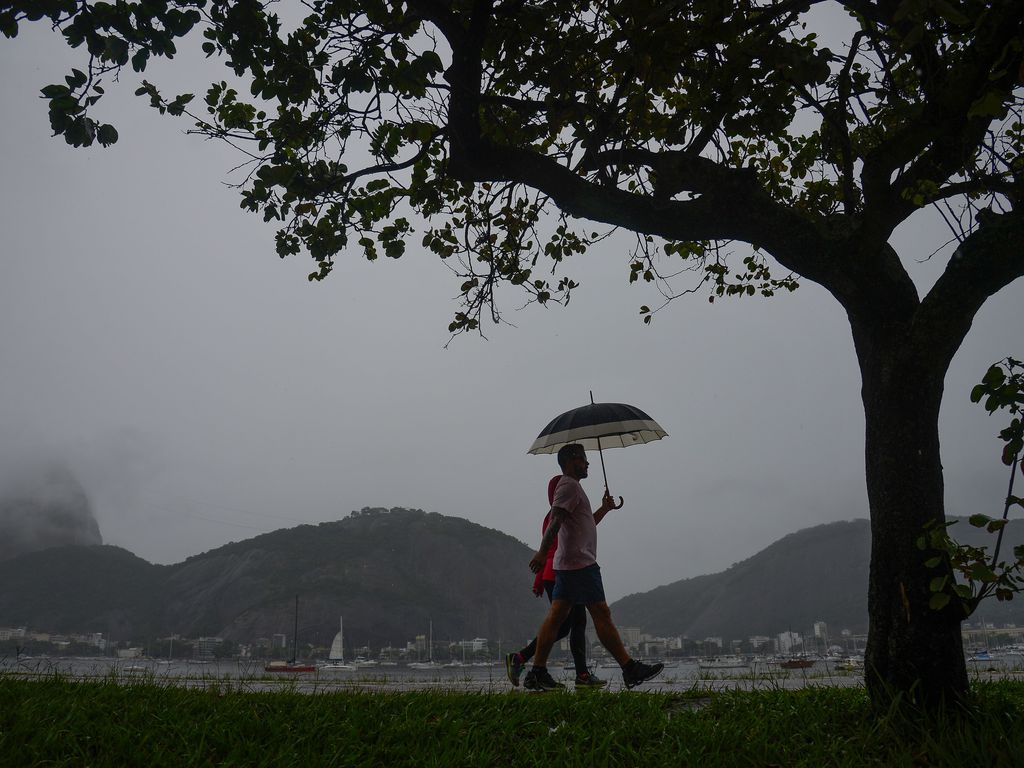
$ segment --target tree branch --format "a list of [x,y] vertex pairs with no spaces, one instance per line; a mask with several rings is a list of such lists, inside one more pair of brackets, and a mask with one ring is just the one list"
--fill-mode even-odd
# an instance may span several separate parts
[[[1019,7],[1008,3],[1006,12],[999,14],[990,8],[968,50],[961,54],[958,66],[952,67],[927,90],[929,95],[919,116],[906,122],[902,130],[892,135],[865,157],[862,178],[866,204],[869,208],[865,218],[878,222],[877,234],[886,236],[916,208],[902,193],[924,180],[941,184],[963,166],[964,158],[972,156],[983,141],[991,116],[970,114],[972,107],[981,95],[992,88],[1008,93],[1015,87],[1018,69],[1024,61],[1024,52],[1019,51],[1006,61],[1002,76],[994,80],[989,76],[1013,39],[1021,35],[1024,28],[1024,16]],[[911,165],[894,186],[890,180],[894,172],[906,165]]]
[[1024,214],[1015,211],[1005,214],[982,212],[978,217],[979,225],[957,248],[943,273],[921,303],[915,323],[914,340],[934,351],[948,364],[969,330],[977,312],[988,298],[1024,275]]
[[[572,216],[592,220],[675,241],[740,240],[770,253],[782,266],[825,287],[844,303],[853,300],[857,288],[846,273],[849,265],[837,251],[849,246],[845,234],[830,242],[825,224],[819,225],[774,200],[760,188],[750,171],[726,169],[705,158],[690,158],[679,152],[672,155],[684,160],[683,165],[691,174],[687,187],[701,194],[686,201],[659,199],[593,183],[550,158],[526,150],[499,147],[478,138],[466,156],[473,158],[451,170],[461,181],[513,181],[534,188],[550,198],[559,209]],[[644,151],[634,150],[639,158]]]

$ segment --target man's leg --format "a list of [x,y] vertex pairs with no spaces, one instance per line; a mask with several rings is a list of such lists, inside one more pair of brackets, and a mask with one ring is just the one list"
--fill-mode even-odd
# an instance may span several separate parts
[[566,600],[554,599],[548,613],[538,632],[536,640],[536,651],[534,655],[534,668],[544,668],[551,650],[558,637],[558,632],[561,626],[568,616],[572,608],[572,603]]
[[[536,651],[538,638],[535,636],[528,645],[518,651],[507,654],[505,660],[507,676],[513,686],[518,686],[520,676],[525,666],[533,657]],[[570,633],[573,621],[578,609],[582,611],[582,606],[574,606],[572,611],[560,627],[556,639],[560,640]],[[550,604],[552,600],[553,581],[544,581],[543,585]]]
[[603,645],[613,656],[622,668],[624,684],[628,689],[654,677],[662,671],[664,665],[660,663],[649,665],[631,658],[625,648],[617,629],[612,621],[610,609],[606,602],[598,602],[587,606],[593,620],[595,629]]
[[559,627],[572,608],[572,602],[564,600],[554,600],[544,621],[537,635],[537,644],[533,667],[527,674],[523,682],[523,687],[532,691],[546,691],[564,688],[563,684],[556,682],[550,675],[546,667],[547,658],[555,641]]
[[585,606],[577,604],[573,608],[567,621],[572,624],[569,636],[569,645],[575,668],[575,684],[577,689],[584,688],[603,688],[608,683],[595,675],[587,666],[586,632],[587,620],[587,611]]
[[[574,628],[574,622],[578,621],[577,609],[584,611],[583,606],[574,606],[573,608],[559,627],[552,644],[571,634]],[[520,664],[524,664],[534,657],[537,650],[539,639],[539,635],[533,638],[528,645],[515,653]],[[583,627],[585,631],[585,611],[584,613]],[[572,648],[573,639],[570,639],[570,647]],[[575,660],[575,651],[573,651],[574,655]]]
[[526,663],[533,657],[536,649],[537,638],[535,636],[527,646],[518,651],[508,653],[505,657],[505,664],[507,676],[512,685],[518,687],[520,678]]
[[587,604],[587,608],[591,615],[596,633],[603,646],[610,652],[622,668],[630,661],[630,657],[612,620],[610,609],[606,602]]
[[585,607],[581,605],[575,605],[571,611],[566,621],[569,626],[568,632],[569,636],[569,646],[572,656],[577,676],[586,674],[588,670],[586,660],[586,638],[587,612]]

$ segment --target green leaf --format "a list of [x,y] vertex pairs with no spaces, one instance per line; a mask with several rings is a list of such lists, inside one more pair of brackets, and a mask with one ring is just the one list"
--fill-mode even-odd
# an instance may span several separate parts
[[104,124],[99,126],[97,133],[97,139],[103,147],[111,146],[118,141],[118,134],[114,126],[108,124]]
[[948,594],[939,592],[932,595],[929,601],[929,607],[933,610],[940,610],[946,607],[952,598]]
[[149,50],[145,48],[140,48],[131,58],[132,69],[136,72],[141,72],[145,70],[150,54]]
[[1005,375],[1002,370],[998,365],[992,365],[986,372],[982,382],[990,388],[996,388],[1002,385],[1005,380]]
[[70,90],[66,85],[52,84],[41,89],[42,95],[47,98],[52,99],[70,95]]
[[988,516],[983,514],[974,514],[969,517],[969,524],[975,527],[980,528],[984,527],[993,519]]
[[111,36],[106,38],[106,44],[101,58],[122,66],[128,62],[129,45],[126,41],[117,37]]
[[943,590],[948,580],[947,574],[942,576],[939,576],[932,579],[929,584],[929,591],[934,592],[939,592]]
[[978,117],[985,118],[999,117],[1005,114],[1007,108],[1001,93],[990,89],[973,103],[968,112],[968,118]]
[[0,31],[6,38],[16,38],[18,31],[18,24],[12,12],[0,12]]
[[975,566],[974,567],[972,573],[973,578],[981,581],[984,583],[992,583],[997,581],[997,577],[993,571],[985,564],[980,564]]
[[72,75],[64,77],[70,89],[74,90],[85,84],[87,80],[87,76],[81,71],[77,69],[72,69]]

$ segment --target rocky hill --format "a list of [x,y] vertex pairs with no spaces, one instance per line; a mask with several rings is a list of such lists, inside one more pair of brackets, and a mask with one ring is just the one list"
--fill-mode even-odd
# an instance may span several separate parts
[[168,568],[151,564],[124,549],[106,545],[56,547],[30,553],[0,563],[0,626],[24,626],[49,632],[100,632],[116,637],[145,636],[156,628],[160,608],[163,576]]
[[[867,590],[870,554],[870,527],[867,519],[817,525],[783,537],[752,557],[719,573],[681,580],[644,593],[629,595],[611,605],[619,626],[637,626],[652,634],[666,636],[745,638],[754,635],[771,636],[789,630],[806,634],[817,620],[824,621],[835,630],[845,628],[859,634],[867,631]],[[1005,603],[987,600],[980,612],[987,622],[1024,624],[1024,597]],[[994,544],[995,537],[960,520],[950,531],[956,540],[977,546]],[[1019,521],[1009,524],[1001,552],[1008,557],[1013,546],[1024,543],[1024,523]]]
[[356,644],[398,644],[427,631],[432,621],[435,640],[485,637],[524,643],[533,634],[547,606],[530,592],[531,576],[526,567],[532,550],[506,534],[456,518],[416,510],[378,509],[361,511],[339,521],[280,530],[215,549],[171,566],[154,566],[116,547],[67,547],[28,554],[0,564],[0,625],[24,625],[56,631],[94,631],[143,639],[174,633],[248,640],[280,633],[292,635],[295,595],[300,596],[299,635],[306,642],[328,645],[343,614],[347,641]]
[[[0,626],[24,626],[55,632],[101,632],[114,638],[147,641],[174,633],[248,641],[277,634],[292,635],[295,595],[300,596],[299,637],[305,643],[328,645],[343,614],[348,645],[400,645],[433,627],[435,642],[482,636],[508,645],[523,643],[535,632],[548,604],[530,594],[529,547],[505,534],[458,518],[406,509],[367,509],[338,521],[280,530],[220,547],[170,566],[153,565],[116,546],[55,547],[0,562]],[[790,630],[806,633],[815,620],[861,633],[866,629],[869,528],[866,519],[820,525],[791,534],[720,573],[682,580],[619,600],[612,607],[617,624],[664,636],[744,638]],[[1005,604],[987,603],[982,612],[986,621],[1024,625],[1024,598]],[[987,535],[963,523],[953,529],[958,538],[977,544]],[[1024,541],[1023,523],[1013,523],[1003,552]]]

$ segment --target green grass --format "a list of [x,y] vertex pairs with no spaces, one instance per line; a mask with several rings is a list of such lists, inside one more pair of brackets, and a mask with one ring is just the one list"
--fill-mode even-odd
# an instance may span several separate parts
[[919,768],[923,766],[1020,766],[1024,755],[1024,684],[1001,682],[975,685],[976,699],[971,717],[916,721],[897,714],[873,716],[863,689],[819,688],[707,694],[675,694],[590,692],[577,694],[471,693],[438,692],[301,694],[295,691],[249,692],[215,684],[205,689],[190,689],[144,681],[106,680],[76,683],[58,677],[33,681],[0,675],[0,766],[118,766],[302,766],[620,766],[874,766]]

